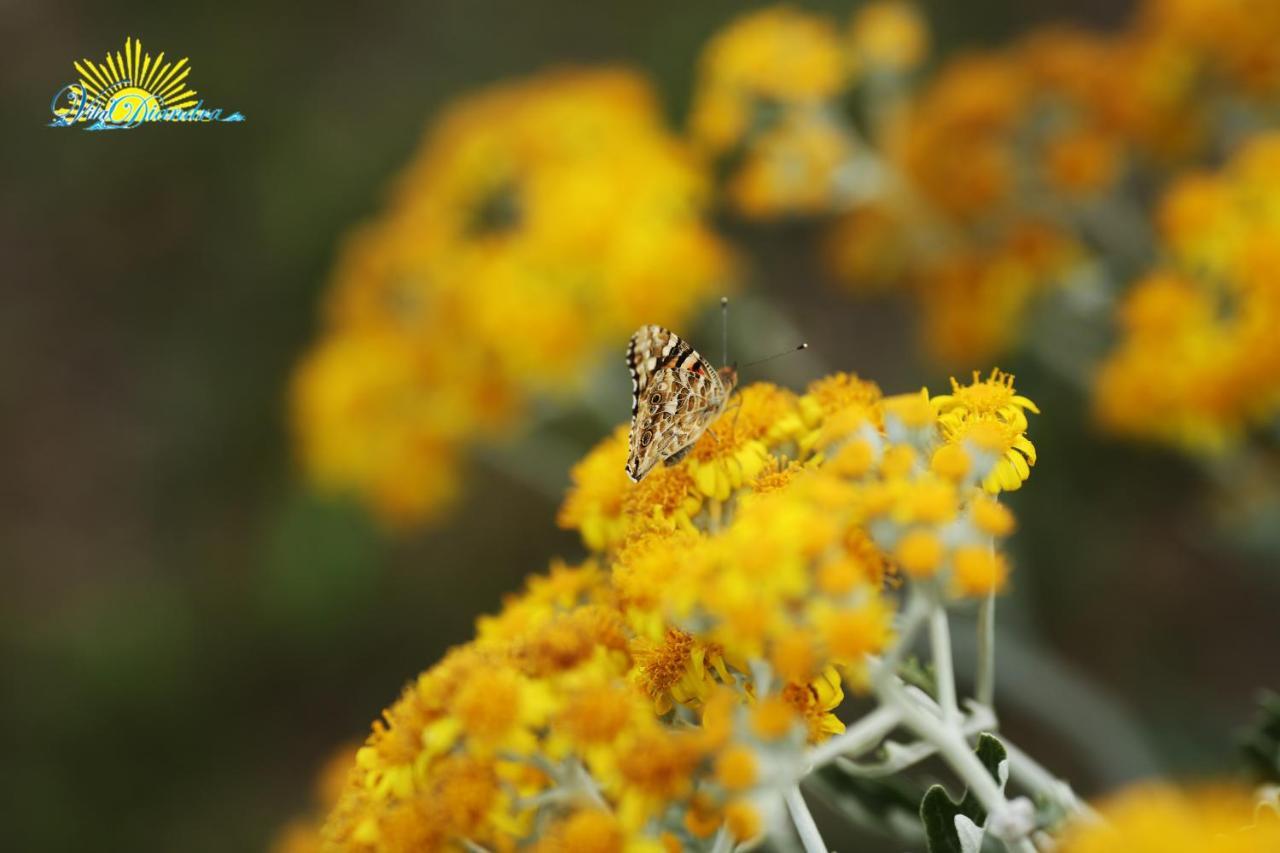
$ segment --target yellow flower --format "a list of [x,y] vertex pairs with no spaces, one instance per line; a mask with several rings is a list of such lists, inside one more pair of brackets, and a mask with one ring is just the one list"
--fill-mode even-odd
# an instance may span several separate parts
[[579,747],[608,744],[624,730],[631,720],[634,707],[630,691],[617,684],[592,682],[573,692],[567,698],[555,724]]
[[1010,58],[991,54],[965,56],[946,65],[914,106],[904,128],[900,151],[901,165],[916,187],[946,214],[962,220],[976,216],[1007,199],[1012,188],[1013,172],[1012,130],[1017,123],[1029,93],[1028,82],[1022,68]]
[[652,726],[619,744],[616,753],[616,778],[628,787],[621,806],[624,821],[633,826],[641,825],[668,801],[686,796],[692,787],[692,770],[702,761],[703,753],[696,737],[691,733]]
[[734,159],[725,192],[737,211],[751,217],[769,217],[784,214],[818,214],[847,203],[850,190],[842,175],[856,154],[852,129],[843,115],[837,99],[850,80],[852,67],[842,48],[835,24],[827,18],[780,5],[750,13],[733,22],[708,43],[701,58],[690,118],[691,137],[710,158]]
[[852,19],[850,31],[851,42],[855,55],[865,67],[900,73],[916,67],[923,61],[929,49],[929,35],[927,26],[914,5],[903,0],[877,0],[859,7]]
[[819,214],[841,204],[844,199],[841,185],[836,178],[839,172],[854,156],[855,148],[851,133],[824,111],[791,114],[757,135],[743,161],[729,181],[726,194],[737,210],[750,218],[767,218],[787,214]]
[[713,646],[698,643],[690,634],[674,629],[669,629],[659,642],[640,638],[633,643],[632,652],[635,663],[633,676],[638,686],[653,700],[655,711],[660,714],[666,713],[676,704],[699,705],[708,693],[716,670],[725,673],[720,651]]
[[953,557],[953,584],[958,594],[979,597],[999,591],[1003,586],[1009,572],[1003,556],[989,547],[970,545],[957,549]]
[[620,426],[614,433],[611,440],[600,443],[570,470],[570,479],[573,485],[559,511],[557,522],[562,528],[578,530],[585,544],[594,551],[603,551],[621,542],[627,530],[622,508],[630,482],[625,472],[628,427]]
[[1105,822],[1094,825],[1080,825],[1068,830],[1060,846],[1062,853],[1258,853],[1280,849],[1280,821],[1273,819],[1256,820],[1253,800],[1247,791],[1229,787],[1210,787],[1184,792],[1167,785],[1147,784],[1129,789],[1103,803],[1100,809]]
[[539,845],[539,850],[548,853],[555,851],[582,851],[586,853],[624,853],[626,842],[625,831],[614,815],[602,810],[583,810],[576,813],[549,832],[549,837]]
[[[318,487],[331,493],[353,488],[362,492],[382,518],[391,523],[403,523],[449,501],[458,489],[458,461],[454,449],[460,431],[485,429],[480,425],[454,416],[465,404],[444,390],[424,388],[423,378],[442,375],[444,370],[432,350],[421,350],[403,335],[376,330],[331,336],[309,355],[294,378],[294,421],[299,433],[300,451]],[[419,472],[413,477],[403,476],[409,470]]]
[[900,540],[894,553],[899,566],[910,576],[916,578],[928,578],[937,573],[944,557],[943,545],[933,531],[918,529],[909,532]]
[[701,58],[691,120],[693,138],[713,152],[723,152],[739,142],[755,121],[754,110],[764,103],[818,103],[834,96],[845,86],[847,69],[833,21],[783,6],[756,11],[740,18],[710,40]]
[[834,666],[828,666],[819,676],[805,684],[793,683],[787,684],[782,691],[782,698],[798,712],[804,723],[809,742],[819,742],[832,735],[844,732],[846,727],[832,712],[845,699],[840,676]]
[[751,711],[751,729],[755,736],[765,741],[773,741],[781,739],[791,733],[798,726],[800,709],[796,703],[790,702],[784,695],[775,695],[762,698]]
[[460,724],[460,733],[477,743],[493,748],[524,749],[530,745],[521,728],[541,725],[545,721],[551,706],[550,698],[543,687],[512,672],[499,669],[488,669],[475,673],[460,689],[454,698],[450,711]]
[[759,813],[749,802],[739,801],[730,804],[726,809],[726,824],[733,838],[741,842],[748,842],[760,836],[763,828],[763,822]]
[[1048,144],[1045,156],[1046,179],[1051,185],[1069,195],[1086,195],[1108,189],[1114,182],[1120,170],[1120,151],[1117,142],[1108,135],[1096,129],[1079,129],[1074,132],[1061,135]]
[[717,779],[727,790],[738,791],[752,787],[757,782],[759,771],[759,762],[753,750],[743,746],[733,746],[720,753],[716,761],[715,774]]
[[795,395],[767,383],[758,383],[742,389],[731,407],[707,430],[693,449],[685,463],[699,491],[706,496],[720,502],[727,500],[731,492],[756,478],[771,461],[770,449],[786,443],[801,426],[794,416],[796,404]]
[[891,626],[892,612],[880,599],[872,599],[856,607],[831,611],[821,618],[822,630],[827,647],[835,660],[847,664],[860,662],[866,655],[880,653],[886,646],[892,634]]
[[1029,470],[1036,460],[1035,447],[1025,435],[1027,427],[1026,411],[1040,413],[1033,401],[1015,392],[1012,375],[994,369],[986,380],[980,379],[976,370],[969,385],[961,386],[953,377],[951,394],[935,396],[931,401],[937,413],[943,438],[970,451],[990,457],[992,461],[983,477],[983,487],[991,493],[1019,488],[1029,475]]

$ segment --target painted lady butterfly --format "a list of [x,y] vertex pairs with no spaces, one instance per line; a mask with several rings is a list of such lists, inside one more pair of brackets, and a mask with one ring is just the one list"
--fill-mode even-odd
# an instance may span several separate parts
[[687,455],[707,428],[723,411],[737,380],[736,370],[731,366],[716,370],[688,343],[672,332],[657,325],[648,325],[637,330],[631,339],[626,356],[633,383],[632,416],[626,472],[633,481],[639,482],[660,462],[674,464]]

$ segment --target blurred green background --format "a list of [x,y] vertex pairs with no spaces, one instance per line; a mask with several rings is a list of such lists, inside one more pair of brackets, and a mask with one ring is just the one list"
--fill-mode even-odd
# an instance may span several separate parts
[[[308,496],[290,459],[283,394],[291,368],[310,339],[337,239],[373,211],[439,106],[479,85],[561,63],[627,62],[651,73],[675,124],[681,122],[700,45],[745,5],[727,0],[633,4],[439,2],[278,6],[232,1],[204,8],[128,0],[110,5],[55,2],[6,6],[3,90],[9,151],[1,237],[6,264],[0,319],[3,453],[0,625],[0,846],[12,851],[262,850],[284,819],[307,808],[314,773],[333,746],[359,737],[404,682],[470,633],[473,620],[555,554],[578,555],[577,542],[554,526],[555,503],[492,466],[474,465],[466,499],[442,526],[392,540],[357,508]],[[1280,682],[1275,640],[1280,583],[1274,560],[1236,546],[1211,520],[1203,475],[1176,456],[1097,438],[1078,393],[1031,364],[1013,363],[1020,388],[1046,412],[1031,425],[1042,459],[1028,488],[1012,497],[1023,526],[1013,545],[1018,568],[1000,623],[1005,727],[1089,795],[1148,773],[1204,774],[1232,767],[1232,729],[1249,717],[1255,688]],[[733,233],[754,267],[748,289],[782,305],[826,365],[855,370],[891,391],[943,386],[947,374],[919,360],[904,304],[852,302],[826,282],[813,251],[816,230],[789,226]],[[46,128],[49,97],[72,77],[72,60],[118,48],[129,34],[150,50],[191,57],[191,82],[209,103],[245,113],[243,125],[148,127],[125,134]],[[940,53],[997,42],[1037,22],[1061,18],[1107,26],[1126,12],[1110,0],[938,0],[926,6]],[[843,19],[852,4],[825,3]]]

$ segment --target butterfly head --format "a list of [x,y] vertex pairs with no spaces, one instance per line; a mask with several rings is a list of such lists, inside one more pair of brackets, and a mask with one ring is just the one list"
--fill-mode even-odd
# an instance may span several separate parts
[[738,384],[739,377],[736,365],[728,365],[718,369],[717,373],[724,387],[725,394],[728,395]]

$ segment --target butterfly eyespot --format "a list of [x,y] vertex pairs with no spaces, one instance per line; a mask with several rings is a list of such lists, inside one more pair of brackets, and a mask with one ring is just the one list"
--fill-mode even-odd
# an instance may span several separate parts
[[661,401],[661,395],[657,393],[650,396],[649,402],[651,406],[656,406],[660,405]]
[[648,446],[651,442],[653,434],[651,430],[646,430],[641,436],[641,446]]

